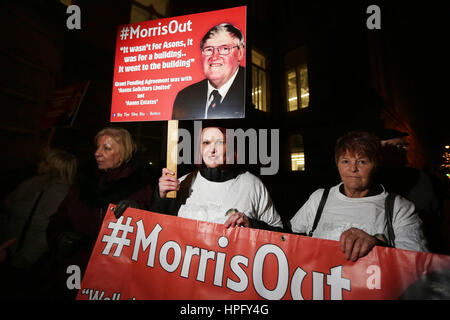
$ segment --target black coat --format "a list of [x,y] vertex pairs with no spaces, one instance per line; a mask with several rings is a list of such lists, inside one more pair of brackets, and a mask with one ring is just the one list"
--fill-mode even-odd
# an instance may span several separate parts
[[48,237],[55,237],[59,232],[70,231],[87,236],[94,240],[96,239],[109,204],[116,204],[122,200],[132,200],[136,202],[141,209],[148,210],[150,206],[153,194],[153,186],[157,180],[152,168],[146,163],[133,158],[130,162],[117,168],[106,171],[98,170],[95,165],[95,161],[87,163],[86,166],[81,166],[74,185],[60,207],[57,213],[52,217],[48,232]]

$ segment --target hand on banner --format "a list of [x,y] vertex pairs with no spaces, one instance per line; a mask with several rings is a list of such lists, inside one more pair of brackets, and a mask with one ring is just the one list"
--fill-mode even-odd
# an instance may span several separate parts
[[166,168],[162,168],[162,175],[159,179],[159,192],[160,198],[165,198],[168,192],[171,191],[178,191],[180,187],[180,184],[178,180],[175,176],[174,172]]
[[251,227],[251,223],[249,219],[244,213],[240,212],[233,212],[228,218],[224,224],[225,228],[234,227]]
[[350,228],[341,234],[340,241],[340,245],[341,251],[345,253],[346,259],[354,262],[368,254],[377,243],[378,241],[375,237],[368,234],[362,230],[355,228]]
[[17,239],[15,238],[11,238],[13,239],[10,239],[1,244],[0,245],[0,264],[4,262],[6,260],[7,256],[7,251],[6,249],[13,245],[16,241]]

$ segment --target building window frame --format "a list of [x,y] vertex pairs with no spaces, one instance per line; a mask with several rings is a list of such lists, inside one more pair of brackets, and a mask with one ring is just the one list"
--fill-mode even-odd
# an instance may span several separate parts
[[269,110],[268,102],[269,92],[268,80],[267,63],[268,59],[266,54],[259,50],[252,48],[251,51],[251,58],[252,86],[252,102],[256,109],[265,112]]
[[304,145],[304,140],[303,135],[299,133],[296,133],[289,136],[289,145],[290,169],[291,172],[305,172],[307,168],[306,167],[306,157]]
[[286,99],[286,110],[290,112],[304,109],[310,107],[310,99],[309,76],[308,74],[309,70],[306,55],[306,51],[305,47],[300,47],[288,53],[285,58],[285,77]]

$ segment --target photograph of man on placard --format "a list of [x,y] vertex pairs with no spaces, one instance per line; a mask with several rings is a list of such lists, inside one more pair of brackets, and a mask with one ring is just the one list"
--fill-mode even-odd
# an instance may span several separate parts
[[193,84],[181,90],[176,96],[173,107],[172,119],[177,120],[200,119],[235,118],[243,118],[245,114],[245,68],[241,66],[241,62],[245,55],[245,45],[243,33],[236,27],[229,23],[222,23],[213,27],[205,34],[200,43],[201,55],[201,62],[205,79],[199,82]]

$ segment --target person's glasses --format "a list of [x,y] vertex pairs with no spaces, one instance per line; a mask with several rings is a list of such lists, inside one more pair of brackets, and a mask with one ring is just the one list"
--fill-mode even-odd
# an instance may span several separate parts
[[209,46],[202,49],[202,52],[204,56],[209,56],[213,55],[215,50],[217,50],[220,56],[221,55],[226,55],[230,54],[233,48],[240,47],[238,46],[221,46],[217,47]]

